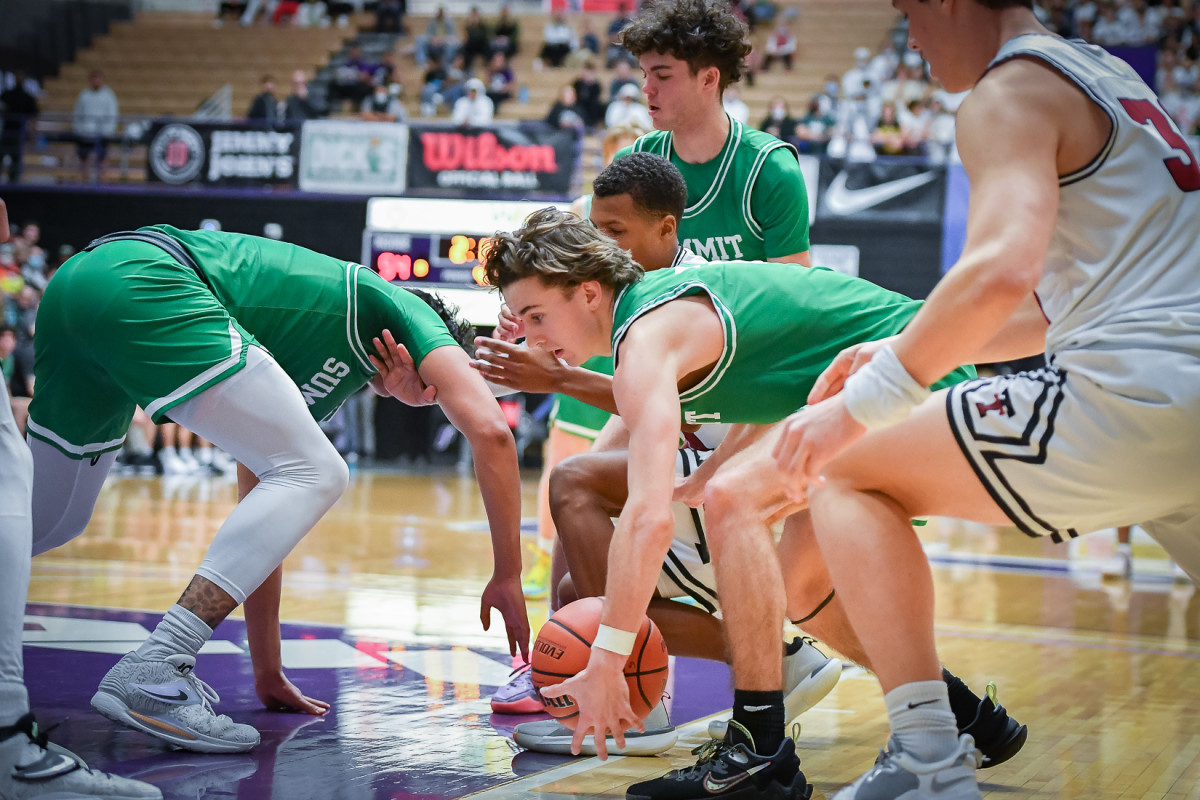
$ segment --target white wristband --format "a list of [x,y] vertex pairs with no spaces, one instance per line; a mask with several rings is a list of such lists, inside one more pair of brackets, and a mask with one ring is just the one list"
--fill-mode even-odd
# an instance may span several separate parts
[[888,426],[906,419],[914,408],[930,395],[930,391],[918,383],[907,371],[889,344],[878,350],[866,365],[846,380],[843,392],[845,408],[853,418],[871,430]]
[[592,645],[593,648],[598,648],[612,652],[619,655],[627,656],[632,653],[637,634],[633,632],[620,630],[606,625],[600,625]]

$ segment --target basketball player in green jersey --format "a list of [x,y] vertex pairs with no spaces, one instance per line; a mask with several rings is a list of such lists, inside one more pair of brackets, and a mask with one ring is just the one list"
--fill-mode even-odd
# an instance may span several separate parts
[[[822,269],[738,262],[676,267],[647,275],[618,247],[584,222],[550,208],[533,214],[516,234],[496,234],[484,265],[490,283],[502,289],[507,305],[523,322],[528,342],[576,366],[594,355],[612,353],[616,366],[612,387],[616,406],[630,432],[627,500],[613,537],[612,553],[642,553],[641,559],[619,558],[609,564],[604,617],[585,672],[542,693],[549,698],[570,694],[581,709],[572,749],[577,752],[585,735],[592,732],[599,756],[605,757],[604,737],[609,734],[624,748],[624,730],[640,725],[631,712],[621,670],[673,536],[674,465],[681,423],[718,422],[763,426],[779,422],[802,404],[815,379],[847,342],[871,341],[902,331],[921,304],[867,282]],[[791,740],[784,738],[781,663],[774,658],[774,669],[735,661],[735,715],[716,754],[695,768],[630,788],[630,797],[698,797],[751,785],[779,796],[802,797],[807,788]],[[802,509],[789,501],[776,475],[760,477],[779,499],[762,525],[761,548],[753,565],[725,560],[727,537],[755,535],[755,531],[728,531],[724,515],[709,509],[709,544],[720,585],[731,572],[768,572],[753,605],[740,597],[724,603],[727,630],[778,631],[784,620],[784,588],[766,525]],[[774,429],[768,429],[753,446],[770,446]],[[956,383],[972,371],[959,369],[944,380]],[[745,454],[719,459],[716,472]]]
[[722,0],[666,0],[644,6],[621,34],[624,47],[637,57],[644,76],[643,86],[655,130],[638,139],[631,149],[618,153],[617,158],[634,151],[651,152],[669,158],[682,173],[688,188],[688,204],[680,224],[680,239],[694,254],[711,261],[786,261],[810,266],[809,209],[805,185],[794,147],[768,134],[753,130],[730,118],[722,107],[722,92],[741,78],[750,46],[746,27]]
[[157,226],[103,237],[63,265],[43,296],[35,339],[38,392],[31,406],[28,430],[34,465],[33,553],[67,543],[83,531],[137,404],[159,422],[168,417],[225,449],[257,479],[223,524],[189,586],[146,642],[110,670],[91,702],[101,714],[181,748],[205,752],[239,752],[256,746],[259,732],[213,712],[216,694],[194,674],[196,654],[220,621],[245,602],[259,694],[265,702],[321,712],[282,675],[278,651],[279,567],[283,559],[340,496],[348,482],[347,467],[316,424],[369,382],[378,391],[410,403],[436,401],[472,444],[478,480],[491,527],[496,569],[481,598],[481,620],[487,628],[492,607],[502,612],[512,650],[527,650],[529,627],[519,583],[520,486],[515,444],[500,408],[451,331],[468,336],[438,303],[391,285],[363,266],[258,237]]

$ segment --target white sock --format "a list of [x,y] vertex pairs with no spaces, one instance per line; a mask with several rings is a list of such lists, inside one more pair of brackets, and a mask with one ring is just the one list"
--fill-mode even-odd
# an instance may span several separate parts
[[908,683],[900,686],[885,695],[892,733],[902,749],[910,753],[921,761],[930,762],[938,761],[950,755],[956,748],[959,736],[955,717],[950,708],[947,685],[943,680]]
[[152,634],[136,651],[139,657],[145,660],[163,660],[171,655],[184,654],[195,656],[214,631],[193,613],[176,603],[169,610]]

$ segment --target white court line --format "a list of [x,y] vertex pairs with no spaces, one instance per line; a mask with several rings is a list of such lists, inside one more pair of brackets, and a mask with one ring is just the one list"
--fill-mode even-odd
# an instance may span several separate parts
[[[625,758],[640,758],[637,756],[610,756],[607,761],[602,761],[597,757],[592,757],[521,778],[511,782],[463,797],[492,800],[517,800],[517,798],[527,798],[530,793],[550,784]],[[720,714],[713,714],[678,728],[679,739],[683,740],[698,733],[703,733],[707,736],[708,721]]]

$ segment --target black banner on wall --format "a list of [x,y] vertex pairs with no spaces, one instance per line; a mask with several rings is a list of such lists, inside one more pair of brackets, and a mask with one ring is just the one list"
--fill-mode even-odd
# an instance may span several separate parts
[[149,181],[159,181],[174,185],[193,184],[246,187],[284,185],[292,188],[298,185],[298,163],[300,151],[300,127],[276,129],[235,124],[159,121],[151,126],[147,156],[147,176]]
[[577,133],[540,124],[518,125],[499,125],[489,128],[455,128],[416,124],[409,124],[408,195],[414,195],[457,198],[483,195],[492,198],[524,198],[532,195],[565,199],[570,196],[577,149]]
[[924,298],[941,277],[941,244],[947,180],[945,167],[929,165],[914,159],[882,159],[867,164],[824,159],[821,164],[816,218],[812,231],[812,242],[819,244],[851,245],[859,249],[859,275],[886,288],[917,298]]

